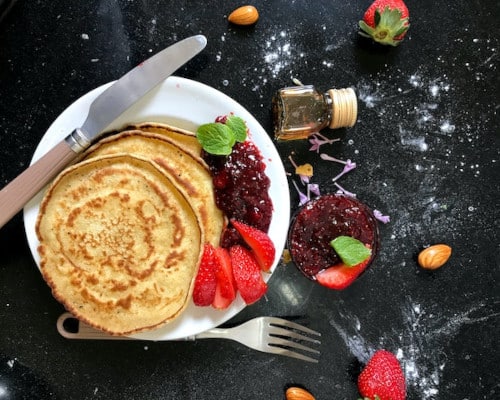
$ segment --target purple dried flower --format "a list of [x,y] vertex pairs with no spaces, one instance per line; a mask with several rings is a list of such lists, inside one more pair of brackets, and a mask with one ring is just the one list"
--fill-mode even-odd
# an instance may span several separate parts
[[356,194],[348,191],[337,183],[338,182],[334,182],[334,185],[339,189],[338,192],[350,197],[356,197]]
[[345,173],[348,172],[353,169],[356,168],[356,163],[351,161],[349,158],[346,162],[344,169]]
[[374,217],[378,220],[385,224],[389,222],[390,222],[390,217],[382,214],[380,211],[375,209],[376,210],[373,210]]
[[315,137],[312,137],[309,141],[312,145],[309,150],[310,151],[314,151],[319,152],[319,150],[322,144],[324,143],[320,141],[320,140]]
[[351,162],[351,160],[347,160],[343,169],[341,173],[340,173],[331,180],[334,181],[334,182],[340,178],[342,176],[355,168],[356,168],[356,163]]
[[320,192],[319,185],[317,184],[309,184],[308,187],[308,191],[309,191],[315,195],[318,196],[320,196]]
[[292,181],[293,185],[294,183],[295,188],[299,195],[299,205],[301,206],[305,204],[305,203],[309,201],[309,200],[308,196],[301,192],[298,187],[295,181]]
[[331,144],[335,142],[341,140],[337,138],[335,139],[329,139],[322,135],[318,132],[317,132],[313,134],[309,140],[309,141],[312,145],[310,149],[308,150],[313,151],[315,151],[319,153],[320,147],[325,144]]
[[327,161],[331,161],[340,163],[345,165],[347,162],[329,155],[325,153],[321,153],[320,156],[320,158]]

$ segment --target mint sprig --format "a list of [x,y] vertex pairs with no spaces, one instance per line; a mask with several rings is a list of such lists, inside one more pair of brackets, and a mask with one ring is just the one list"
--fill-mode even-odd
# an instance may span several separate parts
[[231,155],[232,149],[236,142],[245,142],[247,135],[247,128],[245,122],[239,117],[232,115],[222,120],[225,122],[218,122],[203,124],[197,129],[196,136],[202,147],[206,152],[215,155]]
[[341,259],[344,264],[351,267],[361,263],[367,259],[371,256],[371,249],[367,248],[362,242],[352,237],[348,236],[340,236],[330,242],[330,244]]
[[226,126],[230,127],[233,132],[234,132],[235,138],[237,142],[243,142],[246,140],[247,134],[247,127],[244,121],[239,117],[232,115],[226,118]]

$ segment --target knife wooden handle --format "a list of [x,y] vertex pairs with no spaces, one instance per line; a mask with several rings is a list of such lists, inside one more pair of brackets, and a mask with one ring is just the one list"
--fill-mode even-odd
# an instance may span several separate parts
[[42,157],[13,180],[0,191],[0,228],[4,226],[14,215],[21,210],[28,201],[32,198],[49,182],[63,169],[73,160],[77,157],[78,153],[72,150],[66,141],[64,139]]

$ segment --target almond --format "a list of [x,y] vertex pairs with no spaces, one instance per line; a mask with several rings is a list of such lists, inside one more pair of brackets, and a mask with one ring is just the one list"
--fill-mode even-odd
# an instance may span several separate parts
[[427,269],[433,270],[439,268],[445,264],[448,260],[451,255],[452,250],[450,246],[443,244],[438,244],[429,247],[421,251],[418,256],[418,263],[422,268]]
[[230,22],[237,25],[251,25],[255,23],[259,18],[259,14],[257,10],[254,6],[249,5],[245,5],[236,9],[229,15],[228,20]]
[[312,394],[307,391],[304,389],[297,387],[291,387],[286,390],[286,400],[315,400],[315,399]]

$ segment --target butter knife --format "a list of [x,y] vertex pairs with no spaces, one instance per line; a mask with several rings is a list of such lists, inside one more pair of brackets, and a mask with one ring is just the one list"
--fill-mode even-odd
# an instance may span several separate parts
[[140,64],[126,74],[109,87],[91,103],[87,117],[82,126],[78,127],[6,186],[0,192],[0,229],[34,196],[61,171],[98,138],[111,123],[135,103],[206,47],[207,39],[202,35],[196,35],[178,42],[153,56]]

